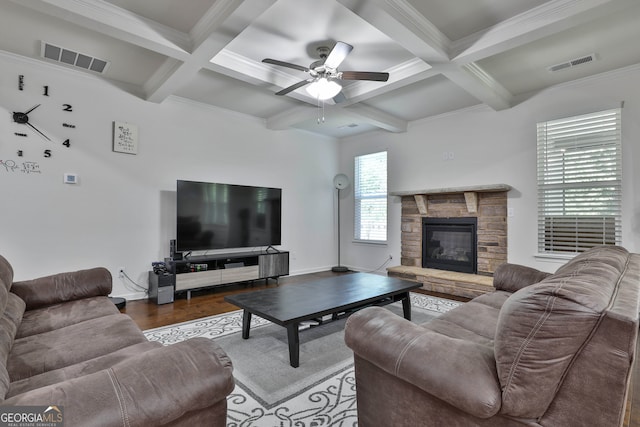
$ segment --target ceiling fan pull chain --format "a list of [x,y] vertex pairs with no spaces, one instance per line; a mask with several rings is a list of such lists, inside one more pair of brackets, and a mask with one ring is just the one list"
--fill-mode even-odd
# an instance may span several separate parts
[[318,125],[325,122],[324,111],[324,101],[317,98],[317,104],[318,112],[317,123]]

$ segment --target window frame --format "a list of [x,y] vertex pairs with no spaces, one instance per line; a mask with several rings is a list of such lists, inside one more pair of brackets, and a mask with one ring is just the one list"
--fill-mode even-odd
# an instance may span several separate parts
[[[354,226],[353,241],[357,243],[378,244],[387,244],[388,240],[388,168],[388,154],[387,150],[377,152],[354,156]],[[368,238],[363,235],[362,217],[362,201],[376,202],[377,201],[381,203],[383,207],[379,209],[378,214],[384,214],[384,224],[383,228],[384,240],[377,235],[372,236],[375,238]],[[361,168],[367,166],[366,162],[374,163],[383,159],[376,159],[376,156],[384,157],[384,183],[376,182],[380,187],[376,188],[362,189],[362,179]],[[371,230],[367,235],[368,237],[377,230]],[[375,202],[373,206],[375,209]]]
[[537,150],[538,230],[537,243],[539,255],[562,258],[575,255],[593,246],[604,244],[621,244],[622,176],[622,137],[621,108],[537,123]]

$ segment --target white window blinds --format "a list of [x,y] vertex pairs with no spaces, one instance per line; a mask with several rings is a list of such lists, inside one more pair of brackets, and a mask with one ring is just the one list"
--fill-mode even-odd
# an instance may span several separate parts
[[577,253],[600,244],[620,244],[621,234],[621,109],[616,109],[537,124],[538,228],[538,245],[540,253]]
[[355,232],[354,238],[361,241],[386,242],[387,238],[387,151],[358,156],[355,159],[354,187],[355,199]]

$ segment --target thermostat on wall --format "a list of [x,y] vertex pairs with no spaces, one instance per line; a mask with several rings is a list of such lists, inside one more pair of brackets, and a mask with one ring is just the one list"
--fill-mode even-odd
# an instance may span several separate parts
[[78,182],[78,175],[74,173],[65,173],[64,176],[64,183],[67,184],[77,184]]

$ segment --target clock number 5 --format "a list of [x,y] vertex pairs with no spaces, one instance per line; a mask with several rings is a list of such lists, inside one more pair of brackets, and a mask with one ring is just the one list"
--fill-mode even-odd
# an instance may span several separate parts
[[72,105],[68,104],[63,104],[63,111],[71,112],[73,111],[72,109]]

